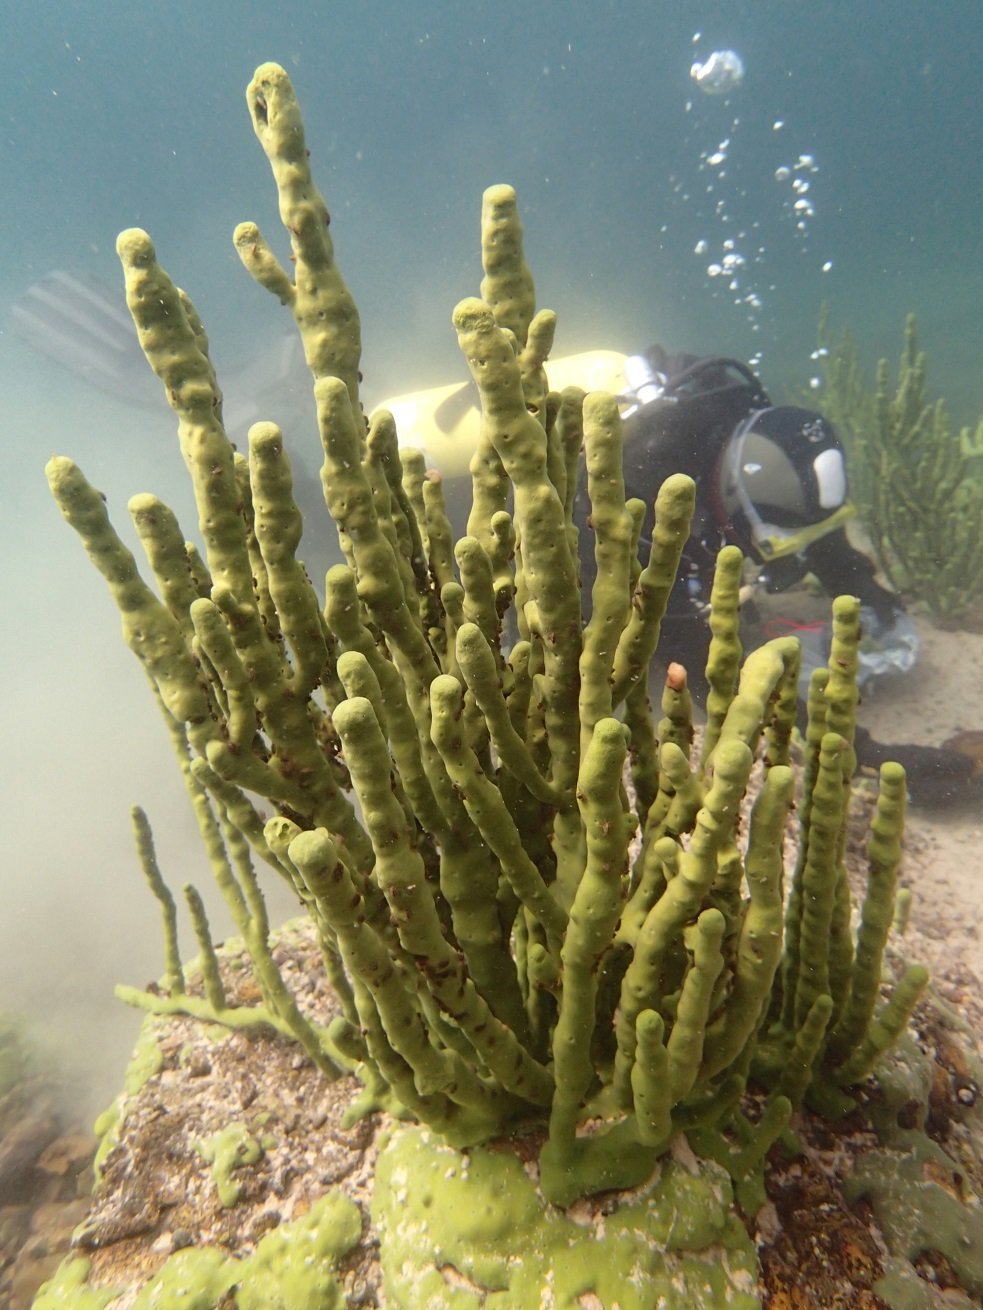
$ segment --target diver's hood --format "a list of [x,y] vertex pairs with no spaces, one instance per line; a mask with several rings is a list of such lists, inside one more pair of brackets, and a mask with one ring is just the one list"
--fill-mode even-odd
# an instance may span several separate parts
[[818,413],[793,406],[769,407],[752,412],[727,441],[723,449],[718,470],[719,498],[726,528],[731,535],[751,545],[762,560],[769,561],[801,553],[813,542],[842,526],[856,512],[848,499],[844,454],[832,426]]

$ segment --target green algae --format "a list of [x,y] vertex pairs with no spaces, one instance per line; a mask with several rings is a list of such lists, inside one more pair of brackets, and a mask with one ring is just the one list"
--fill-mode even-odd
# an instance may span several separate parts
[[[303,1218],[280,1226],[264,1236],[251,1256],[238,1261],[216,1247],[190,1248],[175,1253],[137,1294],[131,1310],[219,1310],[310,1310],[344,1310],[345,1298],[335,1272],[337,1261],[356,1245],[361,1235],[362,1215],[355,1203],[336,1190],[320,1198]],[[86,1286],[90,1261],[76,1258],[63,1263],[52,1279],[41,1287],[32,1310],[100,1310],[125,1288],[91,1289]]]
[[125,1071],[123,1091],[97,1118],[94,1125],[94,1133],[100,1141],[92,1164],[97,1187],[101,1178],[102,1168],[109,1154],[118,1142],[118,1131],[122,1120],[124,1105],[128,1099],[135,1096],[164,1066],[164,1056],[157,1041],[166,1027],[157,1016],[150,1016],[141,1025],[134,1051]]
[[884,1275],[876,1282],[874,1290],[893,1310],[944,1310],[974,1310],[980,1303],[964,1295],[954,1288],[946,1288],[944,1294],[921,1278],[909,1261],[901,1257],[887,1256],[884,1261]]
[[463,1154],[448,1147],[422,1128],[398,1128],[379,1155],[371,1217],[381,1240],[380,1252],[388,1304],[403,1310],[575,1310],[591,1292],[606,1310],[647,1310],[655,1304],[667,1310],[757,1310],[755,1249],[734,1211],[731,1185],[723,1170],[711,1163],[665,1159],[646,1191],[589,1226],[545,1204],[515,1154],[480,1147]]
[[345,1299],[333,1272],[335,1263],[357,1244],[361,1235],[362,1217],[358,1207],[340,1192],[333,1192],[322,1198],[303,1219],[281,1226],[264,1236],[248,1263],[248,1278],[242,1278],[236,1296],[237,1310],[343,1310]]
[[[890,1147],[869,1151],[858,1161],[843,1187],[849,1202],[867,1197],[890,1252],[911,1261],[926,1251],[939,1251],[946,1257],[965,1290],[977,1297],[983,1295],[983,1210],[971,1195],[959,1195],[961,1175],[948,1155],[919,1130],[899,1132]],[[953,1190],[941,1185],[939,1178],[946,1178]]]
[[24,1021],[18,1016],[0,1011],[0,1097],[5,1095],[29,1074],[31,1069],[33,1053],[26,1037]]
[[927,1119],[932,1083],[933,1065],[910,1033],[905,1033],[877,1066],[875,1077],[881,1096],[879,1100],[872,1100],[866,1110],[881,1140],[886,1143],[898,1129],[899,1122],[904,1121],[907,1127],[924,1128]]
[[243,1273],[243,1264],[235,1264],[217,1247],[185,1249],[172,1255],[152,1281],[143,1288],[133,1303],[132,1310],[213,1310],[240,1279]]
[[208,1138],[195,1143],[196,1149],[205,1161],[213,1165],[212,1172],[221,1203],[227,1208],[234,1206],[241,1196],[242,1184],[231,1176],[233,1171],[258,1163],[264,1155],[263,1145],[253,1137],[244,1123],[236,1120]]
[[[983,1204],[971,1187],[964,1168],[925,1133],[934,1064],[910,1034],[905,1034],[881,1061],[875,1074],[880,1096],[870,1100],[867,1109],[881,1145],[859,1158],[843,1187],[848,1202],[867,1198],[890,1255],[884,1261],[885,1272],[874,1289],[895,1310],[932,1310],[941,1304],[934,1289],[920,1277],[912,1262],[925,1251],[938,1251],[945,1257],[969,1297],[965,1299],[957,1288],[947,1288],[945,1304],[959,1310],[978,1303],[983,1289]],[[934,996],[931,1001],[941,1014],[945,1007]]]
[[87,1258],[73,1258],[63,1262],[50,1280],[42,1284],[32,1304],[32,1310],[101,1310],[124,1290],[121,1286],[101,1289],[91,1289],[85,1286],[91,1263]]

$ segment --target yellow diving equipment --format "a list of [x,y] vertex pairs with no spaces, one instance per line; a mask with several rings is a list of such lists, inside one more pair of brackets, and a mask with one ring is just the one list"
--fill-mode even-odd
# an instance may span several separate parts
[[[480,419],[477,390],[473,382],[469,381],[395,396],[378,407],[390,411],[394,416],[400,447],[417,447],[425,452],[428,465],[437,469],[446,478],[453,479],[467,474],[470,458],[477,444]],[[588,391],[603,390],[620,396],[626,389],[625,366],[628,356],[615,351],[597,350],[549,360],[546,366],[550,389],[556,392],[574,384]]]

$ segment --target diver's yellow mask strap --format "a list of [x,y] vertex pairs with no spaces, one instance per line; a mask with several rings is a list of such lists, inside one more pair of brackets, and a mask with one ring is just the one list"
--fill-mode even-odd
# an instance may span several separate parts
[[755,520],[750,523],[754,546],[763,560],[768,561],[800,553],[817,540],[842,526],[855,515],[856,511],[851,501],[847,501],[827,518],[815,524],[805,526],[793,532],[766,523],[755,513]]

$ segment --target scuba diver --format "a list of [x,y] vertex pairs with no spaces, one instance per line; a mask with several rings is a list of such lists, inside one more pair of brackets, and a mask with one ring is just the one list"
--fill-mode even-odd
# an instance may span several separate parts
[[[917,658],[918,636],[899,596],[878,583],[874,564],[848,540],[845,524],[852,517],[842,448],[831,425],[818,413],[792,406],[774,406],[754,371],[736,359],[669,354],[658,345],[636,357],[602,349],[549,361],[549,381],[555,391],[570,385],[616,393],[623,404],[625,492],[651,506],[661,483],[672,473],[686,472],[696,483],[696,512],[662,630],[657,660],[683,664],[698,704],[707,691],[702,673],[710,638],[707,611],[717,551],[729,542],[738,545],[755,576],[742,595],[742,618],[748,623],[767,609],[768,599],[781,595],[780,612],[760,625],[763,638],[792,627],[803,645],[803,680],[828,657],[829,598],[848,593],[860,598],[865,637],[858,671],[861,688],[886,673],[907,671]],[[159,387],[141,354],[129,316],[117,293],[93,279],[53,272],[29,289],[13,307],[13,323],[26,341],[77,376],[115,396],[160,412]],[[468,463],[478,437],[479,417],[475,387],[468,381],[385,399],[403,443],[424,446],[429,462],[441,471],[449,514],[457,532],[463,532],[471,491]],[[244,368],[223,372],[226,430],[239,442],[254,419],[271,417],[287,430],[310,425],[312,414],[310,379],[297,336],[291,333]],[[881,745],[858,727],[856,745],[859,762],[870,767],[895,759],[907,768],[911,799],[917,803],[935,804],[961,798],[975,783],[972,761],[960,752],[911,744]],[[792,617],[791,597],[807,574],[817,579],[827,597],[820,622],[800,623]],[[307,524],[318,524],[324,504],[316,470],[295,461],[295,491]],[[314,576],[340,558],[336,542],[304,532],[303,555]],[[582,592],[589,602],[594,562],[592,543],[582,542]],[[581,491],[577,512],[582,533],[587,532],[588,505]]]
[[[811,574],[829,598],[848,593],[860,599],[864,634],[858,679],[861,689],[885,673],[908,671],[918,655],[918,637],[900,596],[878,583],[874,563],[849,540],[845,526],[854,513],[848,497],[844,452],[832,425],[817,412],[794,406],[775,406],[749,366],[736,359],[669,354],[659,346],[625,360],[624,463],[626,494],[651,504],[659,485],[673,472],[687,473],[696,483],[696,511],[662,629],[657,657],[661,663],[678,662],[686,667],[690,689],[699,704],[706,698],[704,668],[711,635],[706,620],[717,553],[726,544],[737,544],[754,576],[742,605],[742,621],[754,623],[769,596],[789,592]],[[960,752],[911,744],[880,744],[858,726],[855,742],[859,764],[874,767],[893,759],[906,767],[912,801],[933,805],[962,795],[972,772],[972,762]],[[811,670],[826,663],[831,622],[801,624],[780,616],[761,625],[765,637],[793,627],[803,646],[803,671],[800,683],[800,720],[804,721],[804,699]],[[592,562],[592,549],[581,554]]]

